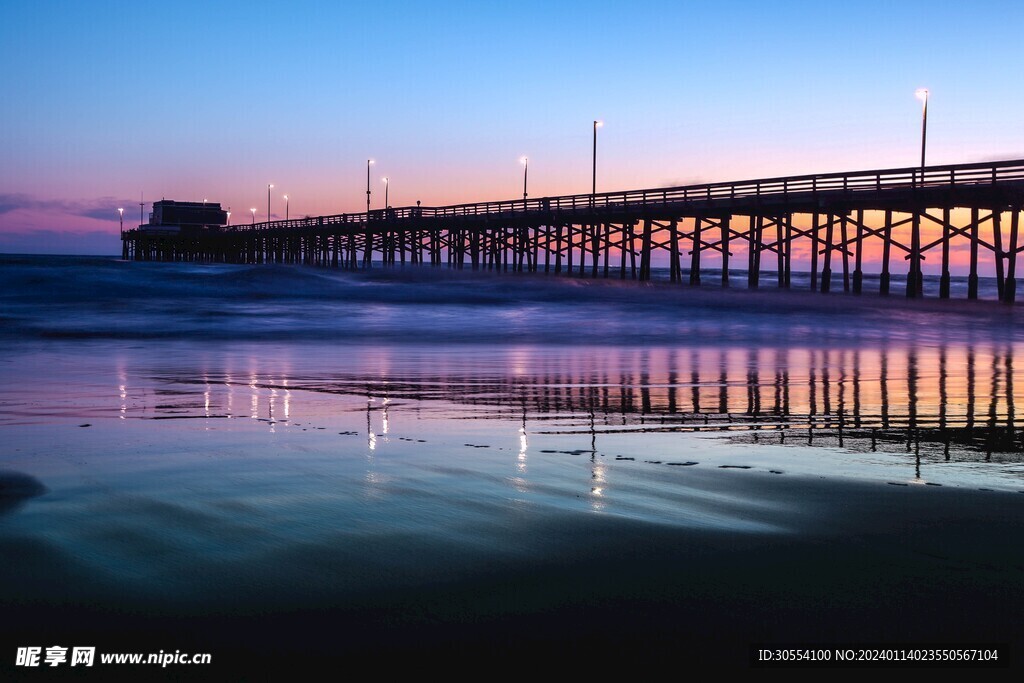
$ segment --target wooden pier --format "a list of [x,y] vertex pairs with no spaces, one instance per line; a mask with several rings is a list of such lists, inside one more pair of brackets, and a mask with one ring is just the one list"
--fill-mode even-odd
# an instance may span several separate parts
[[135,229],[124,232],[122,258],[137,260],[249,263],[290,263],[353,269],[410,264],[650,281],[656,259],[667,266],[669,281],[700,287],[702,269],[720,269],[721,286],[730,286],[730,270],[746,270],[748,288],[763,286],[762,273],[772,273],[775,287],[790,288],[793,272],[809,272],[811,289],[827,292],[840,288],[858,295],[864,290],[865,263],[877,261],[878,292],[889,295],[891,273],[906,273],[906,296],[923,295],[924,263],[932,256],[941,298],[950,298],[951,250],[966,248],[969,253],[967,298],[978,299],[979,264],[983,255],[993,263],[1000,301],[1014,302],[1020,217],[1024,201],[1024,159],[994,162],[797,176],[685,186],[431,207],[416,206],[206,229],[179,233]]

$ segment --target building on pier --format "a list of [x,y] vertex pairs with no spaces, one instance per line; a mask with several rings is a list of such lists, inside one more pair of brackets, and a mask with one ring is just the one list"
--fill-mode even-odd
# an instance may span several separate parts
[[140,231],[150,233],[188,233],[200,230],[217,229],[227,224],[227,215],[218,202],[185,202],[165,199],[153,203],[153,210],[150,214],[148,224],[139,225]]

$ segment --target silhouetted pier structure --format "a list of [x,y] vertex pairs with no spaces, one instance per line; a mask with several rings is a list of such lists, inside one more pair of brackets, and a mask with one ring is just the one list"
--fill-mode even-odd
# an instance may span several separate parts
[[889,295],[892,270],[906,273],[906,294],[912,298],[923,295],[923,262],[938,251],[939,297],[950,297],[950,251],[965,246],[969,249],[968,299],[977,299],[981,254],[992,259],[1000,300],[1014,301],[1020,216],[1024,201],[1024,160],[1007,161],[796,176],[662,188],[429,207],[407,207],[171,233],[135,229],[123,234],[123,258],[138,260],[250,263],[296,263],[352,269],[369,268],[375,261],[388,266],[414,264],[650,281],[655,258],[667,262],[670,281],[698,286],[709,258],[721,269],[721,285],[727,287],[738,257],[750,288],[762,286],[762,272],[773,269],[776,286],[789,289],[794,270],[809,271],[811,290],[863,292],[864,266],[879,253],[879,292]]

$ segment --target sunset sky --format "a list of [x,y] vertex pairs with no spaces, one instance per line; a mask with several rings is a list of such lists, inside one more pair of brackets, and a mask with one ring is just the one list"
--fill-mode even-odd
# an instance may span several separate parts
[[293,216],[360,211],[365,205],[366,158],[373,158],[373,206],[383,206],[383,175],[391,178],[390,203],[436,205],[521,196],[522,154],[530,157],[530,195],[539,196],[590,191],[591,121],[599,118],[598,191],[780,175],[915,165],[919,158],[921,111],[915,88],[930,88],[928,162],[936,164],[1024,158],[1023,96],[1019,87],[1024,6],[1016,2],[646,2],[393,2],[40,2],[0,6],[0,252],[118,253],[117,206],[126,207],[126,226],[138,222],[140,192],[147,203],[160,198],[219,201],[245,220],[252,205],[265,220],[267,183],[274,183],[274,214],[283,218],[285,193]]

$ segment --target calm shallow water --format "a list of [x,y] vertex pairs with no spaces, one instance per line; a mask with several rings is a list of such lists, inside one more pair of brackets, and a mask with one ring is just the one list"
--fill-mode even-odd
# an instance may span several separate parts
[[1014,312],[1001,307],[956,308],[940,319],[936,308],[856,303],[850,312],[796,296],[718,299],[712,306],[673,291],[439,274],[357,277],[292,269],[101,263],[28,264],[6,268],[5,332],[0,370],[0,470],[33,478],[45,491],[8,484],[0,501],[0,599],[10,615],[3,642],[91,638],[115,650],[193,647],[233,662],[343,654],[593,652],[650,657],[676,652],[682,642],[745,664],[748,643],[799,639],[909,641],[975,638],[1018,642],[1022,551],[1007,541],[1024,528],[1024,471],[1014,358],[1022,347]]

